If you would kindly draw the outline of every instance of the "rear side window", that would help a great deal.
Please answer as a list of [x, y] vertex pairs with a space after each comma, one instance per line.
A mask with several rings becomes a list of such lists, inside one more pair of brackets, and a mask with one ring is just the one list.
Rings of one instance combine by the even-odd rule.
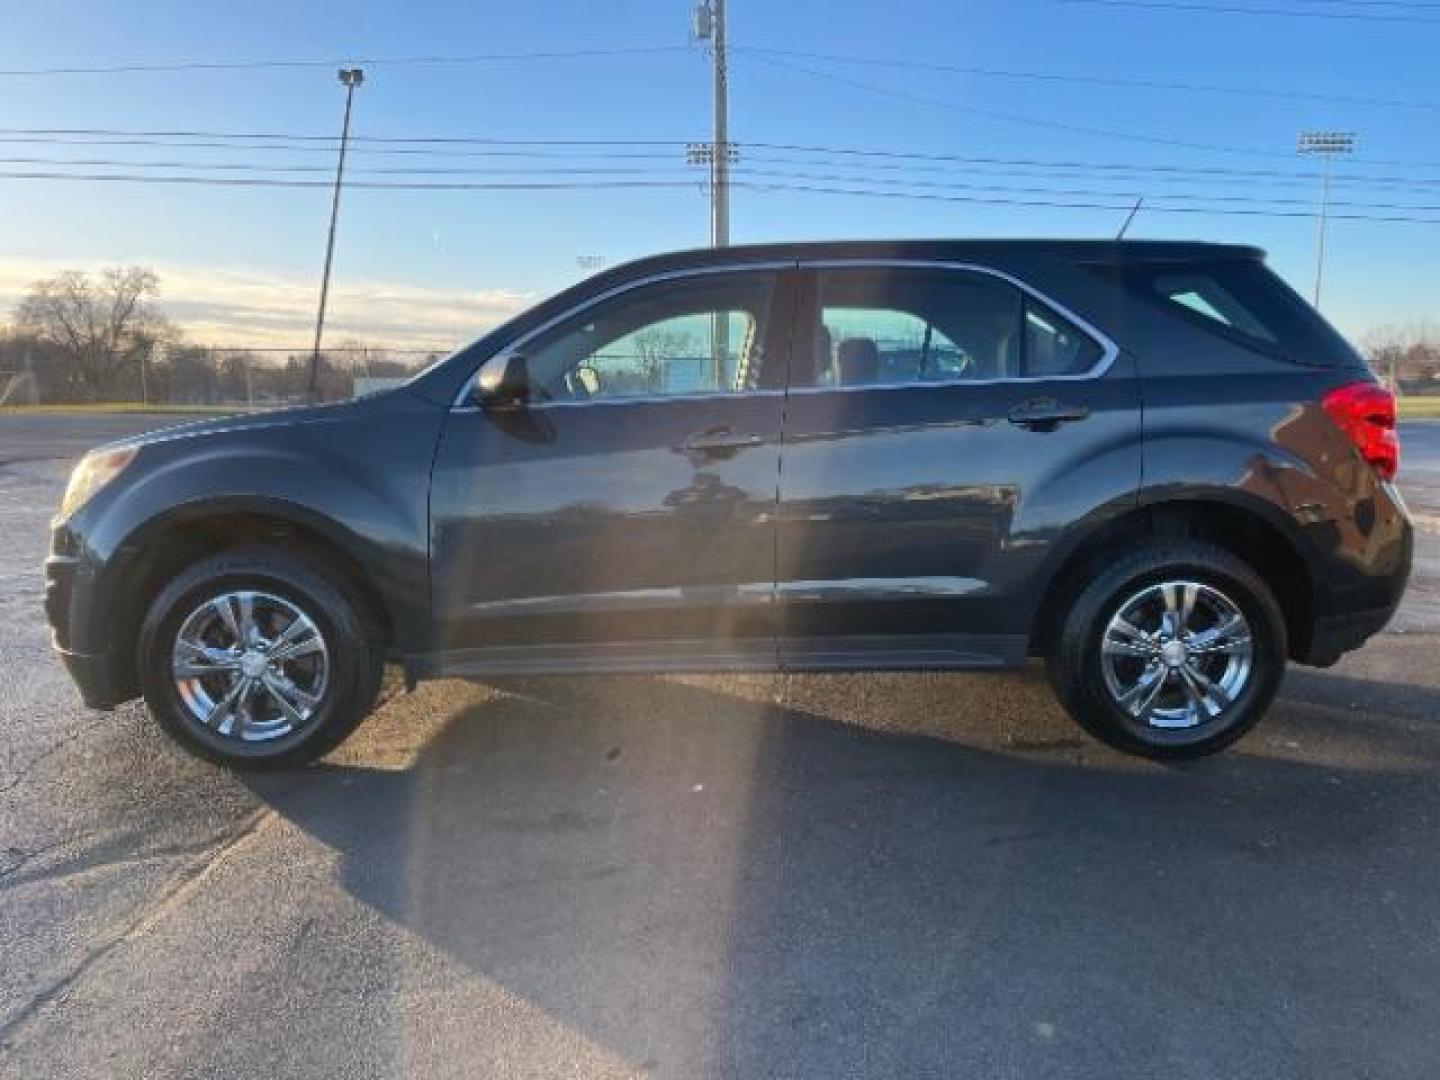
[[1158, 276], [1152, 280], [1152, 287], [1158, 295], [1198, 313], [1232, 330], [1272, 345], [1277, 343], [1274, 334], [1248, 309], [1211, 276], [1200, 274]]
[[889, 386], [1084, 375], [1098, 366], [1105, 351], [1095, 339], [1050, 308], [999, 277], [967, 271], [911, 268], [837, 268], [818, 271], [818, 322], [813, 327], [814, 355], [810, 363], [793, 365], [792, 385], [827, 387]]
[[1359, 367], [1364, 363], [1354, 349], [1303, 299], [1257, 259], [1228, 259], [1180, 265], [1174, 263], [1105, 265], [1092, 268], [1106, 276], [1119, 279], [1131, 289], [1189, 321], [1239, 343], [1297, 363], [1320, 366]]

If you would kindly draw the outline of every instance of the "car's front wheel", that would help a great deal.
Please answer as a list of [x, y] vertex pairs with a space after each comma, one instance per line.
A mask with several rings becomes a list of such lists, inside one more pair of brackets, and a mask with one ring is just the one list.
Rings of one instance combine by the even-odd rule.
[[154, 598], [140, 633], [138, 661], [145, 701], [162, 727], [187, 750], [211, 761], [242, 768], [278, 768], [299, 765], [320, 756], [343, 740], [369, 712], [377, 693], [384, 664], [355, 598], [341, 585], [300, 559], [265, 548], [223, 553], [191, 566]]
[[1110, 563], [1076, 593], [1047, 657], [1048, 672], [1059, 699], [1075, 719], [1095, 736], [1122, 750], [1156, 758], [1194, 757], [1220, 750], [1239, 738], [1263, 716], [1278, 688], [1287, 655], [1284, 618], [1267, 584], [1250, 566], [1223, 549], [1195, 541], [1149, 543]]

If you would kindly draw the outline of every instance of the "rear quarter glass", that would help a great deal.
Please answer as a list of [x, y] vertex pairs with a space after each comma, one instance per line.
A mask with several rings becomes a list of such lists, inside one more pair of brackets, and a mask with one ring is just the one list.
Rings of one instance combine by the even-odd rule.
[[1258, 258], [1230, 258], [1200, 261], [1170, 261], [1094, 264], [1089, 268], [1174, 316], [1226, 339], [1289, 362], [1314, 367], [1368, 371], [1364, 358], [1308, 303]]

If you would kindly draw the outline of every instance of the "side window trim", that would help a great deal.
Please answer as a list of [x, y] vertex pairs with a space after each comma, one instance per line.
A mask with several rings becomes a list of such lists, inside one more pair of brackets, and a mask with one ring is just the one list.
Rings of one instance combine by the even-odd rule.
[[820, 318], [816, 271], [851, 269], [913, 269], [969, 272], [1002, 280], [1019, 290], [1025, 299], [1037, 301], [1054, 311], [1095, 342], [1101, 349], [1100, 359], [1084, 373], [1032, 376], [1025, 375], [999, 378], [942, 380], [921, 383], [912, 381], [845, 386], [793, 386], [787, 376], [785, 392], [797, 394], [842, 393], [948, 387], [1023, 384], [1094, 380], [1106, 375], [1119, 355], [1119, 347], [1102, 331], [1064, 305], [1014, 275], [982, 264], [922, 259], [858, 259], [800, 260], [798, 266], [805, 280], [804, 306], [796, 312], [797, 339], [791, 353], [791, 361], [810, 345]]
[[[472, 387], [483, 369], [490, 364], [504, 365], [511, 355], [524, 349], [527, 344], [600, 304], [648, 286], [720, 274], [731, 274], [749, 271], [776, 273], [777, 277], [771, 308], [769, 337], [783, 330], [783, 336], [777, 340], [791, 341], [790, 325], [794, 320], [794, 297], [797, 260], [747, 261], [685, 268], [648, 275], [623, 282], [584, 299], [501, 346], [478, 364], [464, 380], [451, 406], [451, 412], [479, 412], [471, 397]], [[530, 408], [539, 409], [582, 407], [594, 405], [648, 403], [725, 398], [773, 396], [785, 393], [783, 387], [788, 368], [788, 348], [778, 358], [770, 355], [773, 350], [765, 349], [768, 369], [779, 363], [782, 367], [778, 388], [763, 381], [770, 372], [762, 371], [762, 383], [758, 388], [742, 391], [708, 391], [691, 394], [618, 396], [582, 401], [537, 402]]]

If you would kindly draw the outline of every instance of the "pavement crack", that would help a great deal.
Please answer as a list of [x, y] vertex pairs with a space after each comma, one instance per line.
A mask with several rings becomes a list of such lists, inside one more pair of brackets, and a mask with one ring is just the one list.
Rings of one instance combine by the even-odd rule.
[[35, 755], [13, 774], [8, 782], [0, 786], [0, 796], [15, 789], [28, 778], [30, 774], [47, 760], [63, 750], [101, 724], [110, 720], [110, 714], [102, 714], [89, 723], [83, 724]]
[[33, 851], [20, 851], [20, 857], [10, 865], [0, 868], [0, 892], [17, 887], [42, 881], [56, 881], [105, 869], [143, 865], [161, 860], [207, 853], [214, 850], [217, 845], [213, 839], [197, 843], [171, 845], [117, 855], [76, 859], [22, 873], [22, 868], [40, 854], [61, 846], [59, 842]]
[[36, 994], [0, 1026], [0, 1053], [8, 1051], [16, 1034], [52, 1004], [62, 1000], [85, 979], [94, 968], [113, 952], [149, 931], [185, 902], [223, 862], [254, 836], [264, 822], [276, 813], [272, 808], [266, 807], [253, 811], [237, 829], [220, 842], [205, 849], [204, 857], [195, 860], [175, 874], [166, 885], [155, 904], [141, 912], [120, 931], [91, 948], [70, 971]]
[[0, 853], [0, 860], [4, 861], [0, 868], [0, 880], [20, 869], [32, 860], [63, 845], [61, 840], [32, 849], [27, 849], [17, 846], [10, 846]]

